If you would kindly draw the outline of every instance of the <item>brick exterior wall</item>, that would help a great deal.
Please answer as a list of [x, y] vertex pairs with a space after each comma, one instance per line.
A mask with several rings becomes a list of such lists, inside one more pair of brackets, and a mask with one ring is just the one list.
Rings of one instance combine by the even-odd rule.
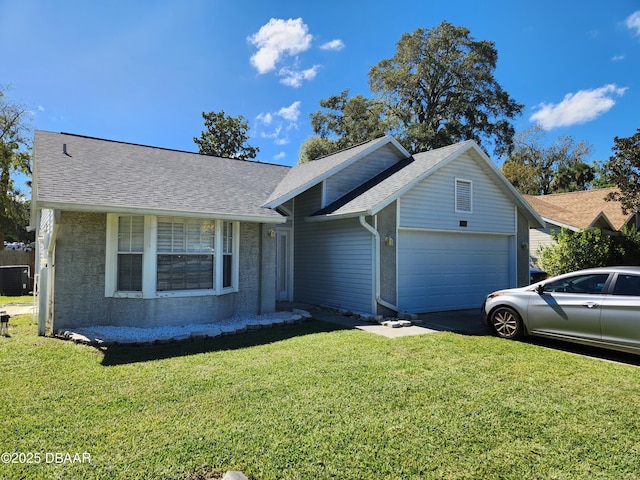
[[[239, 271], [239, 291], [216, 296], [185, 297], [142, 299], [105, 297], [106, 214], [63, 211], [60, 217], [60, 225], [55, 248], [54, 331], [81, 326], [98, 325], [111, 325], [145, 327], [199, 323], [212, 323], [239, 314], [257, 314], [275, 310], [275, 243], [264, 240], [265, 235], [262, 224], [240, 223]], [[274, 298], [269, 301], [269, 294]]]

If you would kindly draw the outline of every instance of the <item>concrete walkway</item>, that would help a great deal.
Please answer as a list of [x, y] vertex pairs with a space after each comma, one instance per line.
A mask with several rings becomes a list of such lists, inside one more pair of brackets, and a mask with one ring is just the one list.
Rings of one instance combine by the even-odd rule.
[[347, 328], [353, 328], [391, 338], [419, 335], [447, 331], [470, 335], [491, 335], [490, 329], [481, 323], [480, 309], [463, 310], [422, 314], [418, 315], [420, 325], [414, 325], [407, 327], [393, 328], [368, 322], [354, 317], [348, 316], [326, 309], [304, 304], [284, 302], [277, 307], [287, 310], [298, 308], [308, 311], [314, 319], [337, 324]]
[[0, 306], [0, 311], [6, 311], [8, 315], [12, 316], [26, 314], [33, 314], [34, 308], [32, 304], [7, 304], [9, 305]]

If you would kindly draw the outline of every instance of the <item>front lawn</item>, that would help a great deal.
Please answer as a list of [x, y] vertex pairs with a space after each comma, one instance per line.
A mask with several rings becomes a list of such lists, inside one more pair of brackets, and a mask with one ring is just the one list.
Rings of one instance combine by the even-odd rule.
[[214, 340], [147, 347], [111, 348], [105, 351], [37, 335], [30, 315], [11, 318], [9, 338], [0, 337], [0, 442], [3, 452], [27, 454], [11, 456], [18, 463], [0, 463], [0, 478], [198, 479], [234, 468], [256, 479], [587, 479], [637, 479], [640, 469], [640, 370], [633, 365], [608, 362], [539, 346], [487, 337], [442, 333], [393, 339], [313, 321]]

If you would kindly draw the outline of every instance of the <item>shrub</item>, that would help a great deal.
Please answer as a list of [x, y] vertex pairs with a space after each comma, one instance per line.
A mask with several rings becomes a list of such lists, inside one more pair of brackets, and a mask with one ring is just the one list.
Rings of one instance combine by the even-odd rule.
[[617, 235], [608, 235], [597, 229], [593, 229], [576, 232], [564, 228], [559, 232], [551, 232], [555, 243], [551, 245], [541, 247], [538, 252], [540, 266], [551, 276], [587, 268], [618, 265], [640, 265], [640, 234], [634, 229], [625, 229]]

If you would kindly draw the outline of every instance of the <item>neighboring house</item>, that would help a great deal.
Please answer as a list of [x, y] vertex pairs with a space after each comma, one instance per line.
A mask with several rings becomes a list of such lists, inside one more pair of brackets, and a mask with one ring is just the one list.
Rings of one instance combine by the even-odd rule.
[[294, 168], [248, 161], [202, 156], [197, 154], [66, 134], [36, 131], [34, 145], [32, 224], [37, 227], [40, 299], [39, 332], [44, 335], [46, 321], [55, 331], [94, 324], [143, 326], [214, 322], [233, 315], [266, 313], [275, 310], [278, 299], [342, 308], [364, 314], [386, 314], [394, 311], [421, 312], [478, 308], [486, 294], [496, 289], [528, 284], [529, 226], [542, 227], [542, 221], [474, 142], [470, 141], [411, 156], [395, 139], [387, 136]]
[[636, 213], [625, 214], [619, 201], [606, 201], [607, 194], [617, 191], [616, 187], [538, 196], [524, 195], [525, 199], [545, 222], [543, 228], [534, 228], [530, 233], [530, 250], [531, 258], [535, 261], [539, 248], [553, 243], [552, 231], [560, 232], [563, 227], [576, 232], [589, 229], [597, 228], [609, 234], [614, 234], [622, 230], [626, 226], [640, 227], [640, 216]]

